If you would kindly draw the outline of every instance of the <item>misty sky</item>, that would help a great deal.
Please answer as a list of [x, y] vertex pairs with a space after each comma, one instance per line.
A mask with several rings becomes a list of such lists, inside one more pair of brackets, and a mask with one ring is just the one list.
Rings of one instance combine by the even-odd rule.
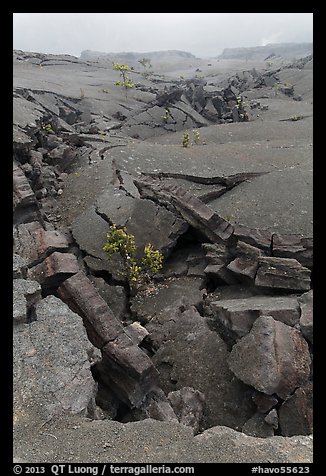
[[313, 42], [313, 13], [307, 13], [13, 13], [13, 48], [19, 50], [58, 54], [64, 53], [79, 56], [81, 52], [86, 49], [105, 52], [120, 52], [125, 51], [144, 52], [174, 49], [187, 51], [201, 57], [218, 56], [225, 47], [260, 46], [269, 43], [294, 42]]

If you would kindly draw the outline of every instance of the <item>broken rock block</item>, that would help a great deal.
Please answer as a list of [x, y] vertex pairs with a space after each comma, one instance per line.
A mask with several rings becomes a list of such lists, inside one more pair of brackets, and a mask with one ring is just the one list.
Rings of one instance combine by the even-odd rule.
[[313, 290], [310, 291], [300, 296], [298, 300], [300, 305], [301, 312], [300, 321], [300, 328], [302, 333], [307, 340], [313, 345]]
[[309, 269], [302, 266], [297, 260], [288, 258], [266, 257], [260, 257], [258, 263], [258, 268], [255, 280], [255, 285], [266, 288], [282, 289], [290, 291], [308, 291], [310, 288], [310, 279], [311, 273]]
[[202, 247], [206, 252], [205, 260], [207, 264], [204, 270], [204, 272], [209, 278], [214, 280], [218, 284], [226, 284], [230, 285], [235, 284], [238, 282], [234, 275], [227, 267], [228, 263], [231, 261], [232, 257], [227, 246], [219, 243], [203, 243]]
[[307, 384], [297, 389], [291, 397], [282, 404], [279, 411], [279, 422], [281, 430], [283, 436], [292, 436], [300, 434], [303, 435], [308, 435], [313, 433], [313, 387], [312, 382], [308, 382]]
[[157, 388], [148, 393], [144, 400], [139, 407], [132, 409], [130, 413], [123, 418], [123, 422], [137, 421], [147, 419], [145, 418], [150, 418], [161, 421], [167, 421], [178, 422], [178, 419], [169, 401], [161, 389]]
[[29, 277], [39, 282], [44, 290], [54, 289], [60, 286], [61, 283], [66, 279], [80, 271], [79, 265], [76, 256], [70, 253], [64, 253], [54, 252], [39, 264], [31, 268], [28, 273]]
[[194, 434], [198, 434], [202, 420], [205, 407], [205, 397], [203, 393], [190, 387], [184, 387], [179, 390], [172, 392], [168, 393], [168, 398], [176, 415], [180, 423], [193, 428]]
[[261, 438], [265, 438], [269, 437], [274, 436], [274, 430], [265, 420], [263, 415], [259, 413], [256, 413], [245, 423], [242, 429], [243, 433], [247, 435]]
[[268, 413], [264, 419], [266, 423], [276, 430], [277, 429], [278, 429], [279, 424], [279, 420], [277, 410], [274, 408]]
[[55, 251], [63, 251], [67, 250], [69, 246], [69, 242], [66, 236], [56, 230], [50, 230], [48, 231], [43, 228], [39, 222], [30, 222], [32, 223], [21, 224], [15, 227], [13, 236], [14, 240], [14, 251], [24, 258], [25, 258], [29, 268], [37, 264], [45, 258]]
[[297, 235], [274, 233], [272, 239], [272, 248], [273, 256], [278, 257], [297, 259], [302, 265], [311, 269], [313, 265], [313, 238], [309, 237], [304, 237]]
[[288, 398], [295, 389], [306, 382], [309, 377], [311, 360], [308, 345], [299, 331], [281, 322], [275, 320], [270, 316], [261, 316], [255, 321], [249, 334], [245, 336], [237, 343], [233, 347], [228, 360], [229, 366], [232, 371], [238, 378], [261, 392], [271, 395], [276, 394], [283, 399]]
[[131, 324], [125, 327], [124, 330], [126, 333], [130, 338], [136, 345], [140, 345], [143, 341], [149, 334], [149, 333], [146, 328], [142, 326], [139, 322], [136, 321]]
[[251, 283], [254, 281], [258, 267], [258, 258], [263, 254], [261, 250], [255, 247], [244, 242], [238, 241], [236, 248], [232, 251], [235, 256], [235, 258], [227, 264], [227, 269], [231, 271], [238, 277], [240, 281], [247, 283]]
[[221, 243], [230, 246], [236, 244], [236, 239], [234, 235], [234, 229], [232, 225], [217, 214], [207, 205], [194, 195], [180, 186], [174, 184], [170, 184], [147, 178], [143, 178], [134, 181], [142, 197], [147, 198], [151, 198], [163, 204], [167, 204], [178, 212], [186, 222], [205, 235], [211, 243]]
[[263, 315], [267, 315], [272, 316], [275, 320], [280, 321], [292, 327], [299, 322], [300, 310], [297, 298], [284, 296], [273, 297], [269, 296], [255, 296], [241, 299], [217, 300], [219, 301], [208, 302], [205, 309], [205, 313], [215, 319], [219, 327], [235, 339], [237, 340], [247, 334], [251, 329], [253, 324], [257, 318]]
[[98, 366], [99, 371], [104, 384], [114, 391], [118, 398], [130, 407], [135, 407], [139, 406], [149, 392], [158, 387], [158, 373], [149, 357], [136, 345], [132, 341], [124, 332], [118, 336], [115, 340], [107, 343], [102, 350], [102, 360]]
[[87, 333], [90, 340], [96, 348], [102, 349], [105, 344], [116, 339], [123, 331], [122, 325], [115, 316], [92, 283], [83, 272], [79, 271], [78, 273], [63, 282], [58, 290], [59, 295], [69, 306], [73, 310], [82, 316]]

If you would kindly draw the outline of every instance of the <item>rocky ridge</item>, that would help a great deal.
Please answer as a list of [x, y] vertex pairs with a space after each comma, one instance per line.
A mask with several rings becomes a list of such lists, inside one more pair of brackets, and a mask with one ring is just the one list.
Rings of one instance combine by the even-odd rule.
[[[193, 152], [179, 146], [170, 165], [168, 156], [174, 149], [158, 142], [180, 136], [183, 131], [198, 127], [204, 133], [218, 127], [253, 125], [264, 112], [256, 93], [267, 97], [272, 109], [276, 84], [285, 86], [281, 100], [301, 107], [306, 101], [280, 80], [294, 71], [294, 67], [259, 73], [254, 69], [218, 80], [210, 86], [204, 78], [176, 80], [154, 77], [137, 84], [132, 96], [123, 100], [123, 92], [112, 89], [109, 102], [103, 89], [89, 89], [86, 96], [71, 85], [60, 87], [70, 67], [82, 85], [85, 67], [93, 80], [101, 81], [104, 64], [71, 57], [14, 52], [14, 253], [15, 435], [16, 457], [33, 461], [59, 461], [63, 454], [70, 462], [83, 460], [74, 447], [71, 454], [56, 444], [50, 453], [42, 431], [53, 426], [55, 434], [68, 436], [70, 422], [77, 418], [78, 439], [83, 439], [83, 432], [92, 431], [97, 442], [106, 428], [126, 433], [126, 442], [143, 433], [150, 424], [154, 431], [173, 442], [167, 461], [243, 461], [243, 451], [236, 453], [234, 444], [246, 449], [246, 460], [292, 462], [311, 461], [312, 391], [312, 235], [283, 226], [282, 222], [259, 228], [246, 221], [245, 213], [240, 223], [225, 214], [221, 205], [252, 185], [262, 183], [282, 168], [277, 161], [256, 167], [254, 156], [247, 165], [230, 162], [225, 168], [216, 163], [212, 168], [207, 138], [198, 147], [203, 164], [200, 172], [183, 165], [184, 156]], [[112, 223], [127, 227], [141, 249], [149, 241], [166, 256], [162, 271], [134, 296], [119, 272], [121, 264], [117, 258], [109, 262], [103, 248], [107, 231]], [[213, 445], [229, 437], [233, 450], [212, 451]], [[39, 439], [39, 449], [24, 447], [30, 433]], [[153, 450], [143, 461], [157, 461], [164, 454]], [[50, 86], [51, 74], [56, 75], [59, 86]], [[194, 447], [193, 457], [184, 449], [188, 443]], [[304, 172], [308, 158], [304, 153], [301, 162]], [[102, 461], [97, 450], [89, 457]], [[131, 455], [129, 461], [140, 461], [139, 456]], [[152, 153], [155, 147], [161, 162]], [[169, 110], [167, 122], [161, 118]], [[256, 438], [273, 437], [265, 442]], [[296, 174], [298, 165], [289, 171]]]

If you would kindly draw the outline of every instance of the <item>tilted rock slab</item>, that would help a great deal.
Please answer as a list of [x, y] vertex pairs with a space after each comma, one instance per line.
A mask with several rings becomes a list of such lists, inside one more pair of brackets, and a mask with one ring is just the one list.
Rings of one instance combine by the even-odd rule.
[[208, 206], [195, 196], [180, 186], [171, 184], [165, 184], [159, 181], [155, 181], [147, 178], [142, 178], [134, 181], [142, 197], [150, 198], [170, 207], [178, 211], [182, 218], [195, 228], [199, 230], [212, 242], [216, 242], [231, 245], [236, 244], [236, 239], [234, 235], [234, 229], [232, 225], [221, 217]]
[[125, 332], [123, 326], [116, 318], [95, 287], [83, 272], [79, 273], [66, 280], [60, 287], [58, 291], [60, 296], [69, 306], [83, 317], [88, 336], [91, 342], [102, 351], [102, 360], [98, 368], [104, 381], [120, 399], [130, 406], [137, 406], [144, 399], [148, 392], [157, 386], [158, 380], [158, 374], [150, 359], [130, 338]]
[[287, 399], [293, 391], [308, 380], [309, 376], [311, 360], [307, 343], [299, 331], [281, 322], [275, 320], [270, 316], [262, 316], [254, 322], [251, 332], [232, 347], [228, 362], [231, 370], [238, 378], [261, 392], [271, 395], [275, 393], [283, 399]]
[[310, 288], [310, 283], [311, 271], [300, 264], [297, 260], [288, 258], [268, 257], [260, 257], [258, 263], [258, 269], [256, 274], [255, 283], [256, 286], [294, 291], [308, 291]]

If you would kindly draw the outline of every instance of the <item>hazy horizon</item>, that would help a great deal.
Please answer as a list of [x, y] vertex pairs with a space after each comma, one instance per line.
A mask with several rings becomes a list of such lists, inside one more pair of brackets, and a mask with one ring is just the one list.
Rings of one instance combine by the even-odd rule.
[[13, 49], [52, 54], [68, 54], [79, 57], [82, 51], [91, 50], [106, 53], [134, 52], [141, 53], [156, 51], [177, 50], [186, 51], [198, 57], [218, 56], [225, 48], [259, 46], [274, 43], [309, 43], [313, 41], [313, 13], [308, 13], [13, 13]]

